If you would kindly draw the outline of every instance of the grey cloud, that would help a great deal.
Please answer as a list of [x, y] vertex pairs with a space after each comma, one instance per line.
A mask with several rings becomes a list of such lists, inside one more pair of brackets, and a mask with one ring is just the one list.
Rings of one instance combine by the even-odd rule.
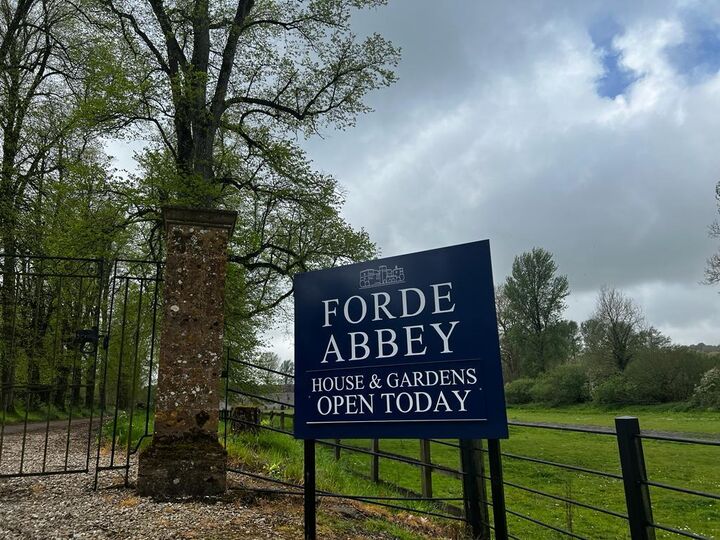
[[[698, 338], [692, 326], [709, 332], [720, 324], [719, 299], [711, 288], [699, 285], [705, 260], [716, 247], [705, 233], [715, 214], [713, 186], [720, 177], [720, 152], [717, 148], [720, 118], [720, 76], [694, 87], [673, 86], [677, 81], [644, 81], [645, 87], [629, 90], [626, 105], [597, 96], [594, 82], [603, 69], [587, 30], [593, 20], [611, 15], [625, 30], [683, 17], [683, 7], [671, 2], [536, 2], [522, 9], [509, 2], [448, 1], [440, 11], [436, 2], [400, 1], [359, 19], [360, 33], [376, 29], [404, 48], [399, 84], [371, 96], [376, 112], [360, 120], [356, 129], [308, 142], [308, 150], [319, 168], [338, 177], [348, 193], [347, 216], [357, 226], [365, 226], [387, 255], [490, 237], [497, 282], [508, 272], [513, 256], [538, 244], [555, 253], [562, 272], [568, 274], [575, 295], [591, 298], [602, 283], [642, 291], [649, 323], [668, 327], [684, 339]], [[580, 301], [570, 310], [577, 319], [588, 315], [592, 302]], [[720, 13], [714, 4], [705, 4], [709, 17]], [[720, 336], [706, 335], [705, 342], [720, 342]], [[673, 304], [665, 300], [673, 290]]]

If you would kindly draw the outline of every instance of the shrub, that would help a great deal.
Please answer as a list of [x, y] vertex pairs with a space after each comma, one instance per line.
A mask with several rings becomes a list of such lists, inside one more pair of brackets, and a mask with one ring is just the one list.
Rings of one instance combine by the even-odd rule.
[[585, 402], [589, 399], [589, 382], [586, 371], [582, 366], [575, 364], [568, 364], [555, 367], [537, 379], [530, 392], [532, 400], [552, 406], [566, 405]]
[[692, 403], [697, 406], [716, 409], [720, 409], [720, 368], [716, 367], [705, 372], [697, 386], [695, 387], [692, 398]]
[[630, 404], [637, 403], [638, 398], [636, 388], [632, 382], [627, 379], [625, 375], [618, 373], [611, 376], [604, 381], [596, 385], [592, 394], [593, 400], [602, 404]]
[[505, 384], [505, 396], [507, 404], [524, 404], [532, 402], [531, 390], [536, 381], [528, 378], [520, 378]]
[[624, 373], [627, 380], [634, 388], [636, 403], [663, 403], [689, 400], [705, 372], [709, 369], [717, 365], [717, 361], [710, 357], [681, 347], [643, 351], [638, 357], [629, 364]]

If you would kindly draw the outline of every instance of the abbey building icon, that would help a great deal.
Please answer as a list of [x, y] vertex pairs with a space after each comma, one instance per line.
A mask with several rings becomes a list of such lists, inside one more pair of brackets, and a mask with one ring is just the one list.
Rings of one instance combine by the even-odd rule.
[[382, 265], [377, 269], [367, 269], [360, 272], [359, 288], [363, 289], [370, 288], [393, 284], [404, 283], [405, 279], [404, 268], [396, 266], [391, 269], [384, 265]]

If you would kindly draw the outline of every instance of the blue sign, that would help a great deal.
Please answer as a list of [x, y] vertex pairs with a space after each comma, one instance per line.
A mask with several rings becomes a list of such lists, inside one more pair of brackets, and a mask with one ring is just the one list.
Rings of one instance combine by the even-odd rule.
[[295, 319], [295, 437], [303, 439], [355, 438], [504, 438], [508, 436], [498, 338], [489, 242], [483, 241], [300, 274], [294, 279]]

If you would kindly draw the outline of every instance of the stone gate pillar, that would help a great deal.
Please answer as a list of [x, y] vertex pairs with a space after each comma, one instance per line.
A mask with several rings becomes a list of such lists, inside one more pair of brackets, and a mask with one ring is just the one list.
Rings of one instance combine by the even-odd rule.
[[164, 208], [163, 212], [167, 255], [164, 271], [163, 315], [160, 339], [160, 357], [155, 402], [154, 438], [151, 445], [140, 454], [137, 485], [139, 494], [166, 499], [223, 495], [226, 487], [226, 452], [218, 440], [220, 374], [222, 369], [224, 319], [223, 306], [228, 244], [237, 214], [230, 211], [177, 208]]

